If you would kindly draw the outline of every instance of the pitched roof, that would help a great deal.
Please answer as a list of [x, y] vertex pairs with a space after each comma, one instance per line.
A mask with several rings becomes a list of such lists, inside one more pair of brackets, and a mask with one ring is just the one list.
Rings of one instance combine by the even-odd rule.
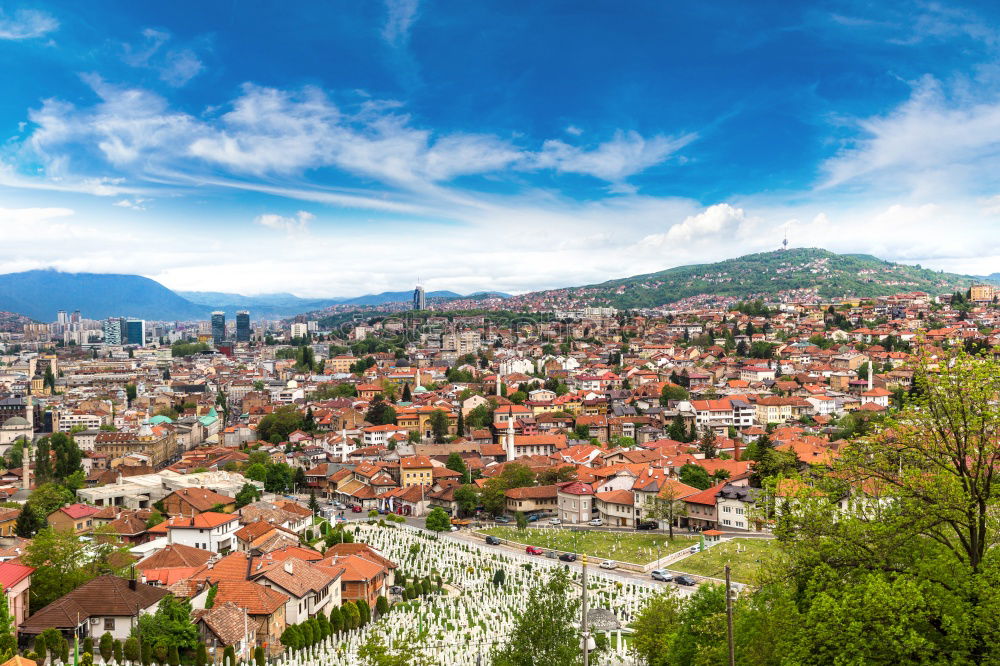
[[162, 549], [154, 553], [137, 563], [136, 568], [141, 571], [149, 569], [162, 569], [182, 567], [199, 567], [205, 564], [214, 554], [210, 551], [180, 544], [169, 544]]
[[0, 584], [5, 590], [9, 589], [31, 575], [35, 570], [35, 568], [12, 561], [0, 562]]
[[227, 505], [235, 502], [234, 498], [221, 494], [205, 488], [191, 487], [193, 488], [183, 488], [176, 490], [164, 499], [164, 501], [168, 500], [171, 496], [175, 496], [187, 502], [197, 510], [204, 512], [209, 511], [218, 504]]
[[251, 575], [256, 582], [265, 579], [285, 590], [300, 599], [311, 593], [318, 593], [335, 581], [340, 577], [327, 570], [295, 557], [290, 557], [282, 561], [267, 563], [261, 558], [253, 568]]
[[56, 510], [75, 520], [92, 516], [97, 513], [98, 513], [99, 509], [83, 504], [78, 503], [66, 506]]
[[595, 498], [604, 502], [622, 505], [634, 505], [634, 496], [632, 491], [628, 490], [612, 490], [595, 494]]
[[131, 589], [130, 581], [115, 576], [105, 575], [93, 579], [46, 606], [23, 622], [18, 630], [30, 634], [37, 634], [48, 628], [75, 629], [79, 623], [93, 616], [137, 616], [141, 610], [152, 607], [168, 594], [167, 590], [138, 582], [134, 582], [135, 590]]
[[287, 602], [291, 597], [278, 591], [250, 581], [242, 580], [227, 580], [219, 582], [215, 600], [217, 604], [231, 602], [240, 608], [246, 609], [247, 613], [251, 615], [270, 615]]
[[245, 620], [244, 610], [230, 601], [221, 604], [217, 603], [210, 609], [200, 609], [192, 612], [196, 622], [203, 622], [208, 628], [220, 641], [223, 645], [228, 646], [236, 644], [244, 638], [246, 628], [256, 628], [256, 621], [248, 626]]

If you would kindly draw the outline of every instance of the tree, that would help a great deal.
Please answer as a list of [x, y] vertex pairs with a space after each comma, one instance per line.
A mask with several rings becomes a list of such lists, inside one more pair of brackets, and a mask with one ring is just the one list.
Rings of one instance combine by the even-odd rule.
[[459, 515], [469, 515], [474, 513], [479, 504], [479, 495], [477, 487], [471, 484], [467, 484], [455, 488], [453, 496], [456, 503]]
[[664, 486], [656, 496], [648, 498], [645, 507], [647, 517], [654, 520], [667, 522], [670, 542], [674, 537], [674, 526], [679, 518], [687, 515], [687, 505], [680, 499], [688, 493], [682, 492], [672, 481], [667, 480]]
[[82, 452], [73, 437], [61, 432], [56, 432], [50, 437], [50, 446], [55, 455], [54, 475], [56, 479], [65, 479], [77, 472], [82, 470]]
[[369, 605], [365, 599], [358, 599], [356, 602], [360, 617], [360, 624], [363, 626], [369, 623], [371, 619], [371, 610]]
[[527, 528], [528, 521], [526, 517], [522, 511], [516, 511], [515, 514], [515, 523], [518, 530], [523, 530]]
[[253, 655], [255, 666], [265, 666], [266, 660], [265, 653], [263, 647], [258, 646], [253, 649]]
[[17, 536], [24, 538], [31, 538], [48, 523], [39, 518], [33, 508], [26, 503], [22, 508], [18, 515], [15, 525], [15, 532]]
[[272, 442], [272, 438], [277, 438], [278, 442], [286, 441], [290, 433], [302, 428], [304, 421], [302, 414], [295, 405], [283, 405], [274, 410], [271, 414], [264, 416], [258, 424], [257, 434], [259, 439]]
[[693, 463], [686, 463], [681, 468], [679, 474], [679, 480], [685, 484], [703, 490], [708, 489], [712, 484], [707, 471], [702, 467]]
[[447, 513], [440, 507], [434, 507], [427, 515], [425, 525], [427, 529], [436, 532], [447, 531], [450, 527], [450, 520]]
[[682, 387], [668, 382], [663, 384], [659, 400], [660, 405], [666, 407], [671, 400], [676, 401], [687, 400], [689, 396], [688, 391]]
[[466, 419], [468, 427], [472, 429], [477, 429], [489, 426], [493, 421], [493, 414], [494, 410], [486, 404], [480, 404], [473, 408], [469, 413]]
[[385, 596], [379, 595], [376, 601], [376, 614], [380, 617], [388, 613], [390, 608], [387, 600]]
[[360, 625], [360, 613], [357, 606], [354, 602], [348, 602], [342, 607], [342, 611], [345, 615], [345, 627], [352, 629], [357, 629]]
[[501, 474], [488, 480], [484, 485], [480, 495], [484, 509], [490, 513], [496, 515], [502, 512], [506, 506], [506, 500], [505, 491], [513, 488], [528, 487], [534, 485], [535, 477], [534, 473], [529, 467], [516, 462], [505, 464]]
[[38, 657], [38, 661], [44, 663], [47, 656], [47, 647], [44, 636], [40, 634], [35, 639], [33, 646], [34, 651]]
[[315, 517], [320, 511], [320, 507], [316, 497], [315, 492], [311, 490], [309, 497], [309, 508]]
[[35, 478], [38, 483], [46, 483], [52, 480], [53, 474], [51, 460], [50, 437], [43, 437], [36, 443], [35, 462]]
[[59, 532], [50, 528], [44, 528], [37, 533], [21, 558], [23, 563], [37, 569], [32, 576], [31, 612], [34, 612], [102, 573], [120, 573], [109, 564], [112, 557], [117, 557], [123, 550], [113, 544], [100, 544], [92, 548], [70, 532]]
[[5, 589], [0, 585], [0, 657], [7, 659], [13, 655], [17, 648], [17, 643], [14, 630], [15, 630], [14, 619], [10, 613], [8, 601]]
[[[235, 497], [236, 503], [236, 508], [241, 508], [259, 500], [261, 496], [261, 491], [253, 484], [249, 483], [245, 483]], [[262, 482], [266, 477], [266, 468], [264, 468], [264, 472]]]
[[116, 663], [122, 664], [124, 659], [123, 652], [123, 645], [121, 641], [117, 639], [115, 639], [112, 644], [112, 648], [113, 657]]
[[429, 420], [435, 442], [439, 443], [443, 443], [448, 435], [448, 431], [450, 424], [450, 420], [447, 413], [444, 410], [438, 409], [431, 413]]
[[208, 609], [213, 608], [218, 589], [218, 584], [215, 584], [210, 587], [206, 597], [204, 608]]
[[458, 452], [452, 452], [448, 457], [446, 463], [446, 468], [459, 473], [461, 475], [460, 479], [462, 483], [470, 483], [468, 468]]
[[716, 457], [717, 453], [716, 442], [716, 434], [710, 429], [706, 428], [702, 436], [699, 441], [698, 446], [699, 451], [703, 454], [706, 459], [710, 459]]
[[130, 383], [125, 385], [127, 404], [130, 405], [136, 399], [137, 395], [137, 388], [135, 384]]
[[113, 636], [108, 632], [101, 635], [99, 642], [99, 653], [106, 664], [111, 658], [113, 654]]
[[386, 403], [384, 397], [379, 393], [374, 396], [365, 415], [365, 420], [374, 425], [387, 425], [396, 423], [396, 414], [394, 409]]
[[367, 636], [366, 641], [358, 648], [358, 656], [364, 666], [429, 666], [435, 662], [423, 652], [423, 648], [420, 644], [421, 638], [411, 639], [407, 638], [391, 639], [377, 631], [370, 631]]
[[329, 621], [333, 632], [338, 634], [344, 630], [344, 620], [341, 612], [341, 608], [336, 606], [330, 610]]
[[402, 402], [407, 403], [412, 403], [412, 396], [409, 384], [405, 383], [403, 389], [401, 399]]
[[145, 643], [140, 642], [140, 657], [141, 661], [144, 666], [149, 666], [152, 662], [153, 658], [152, 651], [152, 645]]
[[[495, 648], [491, 655], [491, 663], [495, 666], [533, 666], [541, 664], [548, 666], [576, 666], [582, 662], [579, 631], [576, 626], [578, 619], [580, 601], [567, 572], [556, 567], [543, 584], [530, 587], [525, 611], [516, 617], [508, 642]], [[545, 618], [545, 622], [539, 622], [539, 618]]]
[[[123, 655], [126, 660], [134, 664], [140, 660], [141, 654], [139, 642], [137, 638], [130, 636], [124, 643]], [[202, 643], [199, 647], [203, 647]]]
[[634, 622], [634, 631], [630, 648], [633, 653], [649, 666], [660, 666], [667, 663], [666, 657], [669, 653], [674, 634], [679, 623], [681, 604], [679, 597], [673, 590], [669, 589], [647, 598]]
[[191, 607], [188, 600], [167, 595], [161, 599], [154, 613], [141, 615], [133, 633], [143, 644], [157, 645], [162, 643], [182, 649], [186, 652], [194, 650], [199, 642], [198, 631], [191, 618]]

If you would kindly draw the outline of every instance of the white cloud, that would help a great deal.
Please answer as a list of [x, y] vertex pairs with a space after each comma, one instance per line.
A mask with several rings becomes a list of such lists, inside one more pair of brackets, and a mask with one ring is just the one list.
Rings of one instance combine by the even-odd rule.
[[671, 226], [666, 233], [648, 235], [640, 241], [641, 245], [658, 247], [668, 243], [688, 243], [695, 241], [709, 240], [713, 242], [724, 242], [733, 238], [748, 221], [745, 210], [723, 203], [710, 206], [703, 211], [687, 217], [682, 221]]
[[612, 139], [589, 150], [554, 139], [545, 142], [541, 151], [530, 160], [540, 168], [552, 168], [560, 172], [590, 175], [612, 183], [621, 183], [631, 176], [663, 161], [695, 139], [694, 133], [676, 137], [657, 136], [647, 139], [633, 131], [617, 131]]
[[387, 12], [386, 21], [383, 27], [382, 36], [387, 43], [393, 47], [404, 45], [408, 42], [410, 30], [416, 18], [419, 7], [419, 0], [386, 0], [386, 8]]
[[9, 40], [21, 40], [35, 38], [43, 36], [58, 29], [59, 23], [54, 17], [42, 11], [26, 9], [16, 11], [12, 16], [6, 16], [0, 9], [0, 39]]
[[291, 235], [304, 233], [308, 231], [308, 225], [311, 220], [315, 219], [314, 215], [306, 211], [298, 211], [294, 217], [287, 217], [275, 214], [262, 214], [255, 218], [255, 223], [270, 229], [281, 231]]
[[563, 130], [568, 134], [575, 136], [579, 136], [583, 134], [583, 130], [575, 125], [569, 125]]
[[113, 204], [115, 206], [139, 211], [146, 210], [145, 206], [143, 204], [149, 200], [141, 198], [129, 199], [125, 198], [118, 201]]
[[171, 86], [178, 87], [183, 86], [204, 70], [204, 65], [194, 50], [186, 47], [164, 48], [172, 40], [172, 35], [168, 32], [147, 27], [142, 33], [144, 40], [140, 45], [123, 44], [123, 61], [133, 67], [151, 69], [157, 72], [161, 80]]
[[997, 96], [972, 99], [955, 86], [951, 91], [936, 79], [925, 77], [916, 84], [910, 99], [888, 113], [855, 121], [861, 136], [824, 164], [822, 168], [826, 176], [822, 187], [852, 185], [894, 187], [900, 190], [908, 189], [922, 195], [930, 195], [984, 183], [995, 185], [1000, 181], [1000, 100]]

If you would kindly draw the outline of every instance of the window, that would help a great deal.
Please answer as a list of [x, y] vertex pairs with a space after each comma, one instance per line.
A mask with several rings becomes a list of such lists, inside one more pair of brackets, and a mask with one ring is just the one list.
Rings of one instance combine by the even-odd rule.
[[104, 618], [104, 631], [115, 631], [115, 618]]

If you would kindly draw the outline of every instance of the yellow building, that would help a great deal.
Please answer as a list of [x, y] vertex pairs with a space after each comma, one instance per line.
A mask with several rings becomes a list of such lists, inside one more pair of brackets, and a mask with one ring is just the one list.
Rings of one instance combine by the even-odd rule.
[[411, 456], [400, 459], [400, 486], [405, 487], [416, 485], [432, 485], [433, 481], [433, 466], [429, 457], [425, 456]]
[[983, 302], [992, 301], [998, 292], [997, 288], [991, 285], [973, 285], [970, 290], [970, 300], [974, 301]]

